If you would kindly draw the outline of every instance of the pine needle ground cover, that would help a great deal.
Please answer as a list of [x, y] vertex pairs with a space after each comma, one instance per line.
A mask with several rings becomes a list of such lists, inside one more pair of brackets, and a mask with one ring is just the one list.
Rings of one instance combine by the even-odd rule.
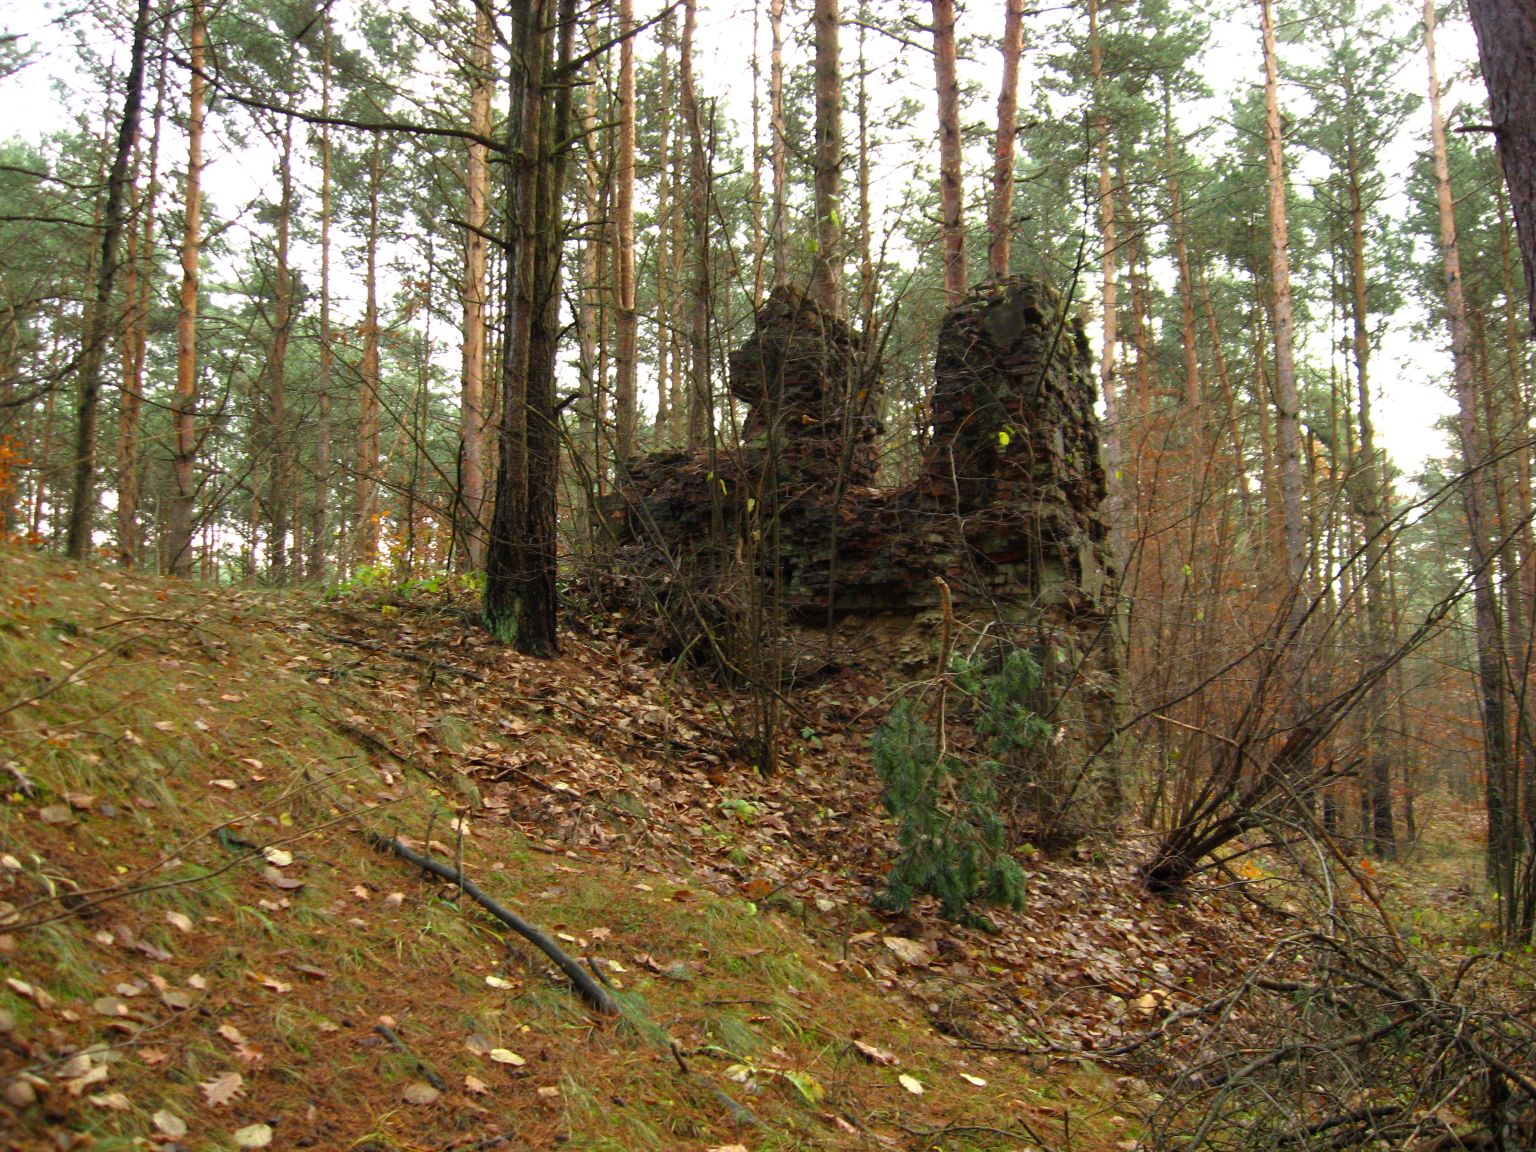
[[[5, 791], [0, 820], [0, 1127], [9, 1148], [613, 1148], [830, 1147], [941, 1141], [946, 1148], [1018, 1147], [1031, 1130], [1049, 1147], [1070, 1127], [1075, 1148], [1111, 1148], [1130, 1131], [1113, 1078], [970, 1050], [933, 1029], [916, 981], [945, 973], [932, 946], [873, 916], [831, 875], [778, 883], [777, 843], [798, 835], [772, 801], [708, 781], [730, 766], [708, 747], [707, 712], [654, 689], [581, 673], [600, 653], [577, 643], [555, 670], [479, 646], [451, 607], [313, 602], [70, 568], [10, 550], [0, 557], [0, 742]], [[616, 1020], [594, 1015], [543, 957], [448, 886], [369, 848], [360, 831], [400, 837], [455, 865], [604, 973], [623, 1009]], [[645, 767], [689, 782], [660, 793], [624, 775], [628, 748], [648, 745]], [[412, 644], [432, 630], [432, 657], [389, 658], [366, 645]], [[584, 714], [609, 718], [579, 734]]]

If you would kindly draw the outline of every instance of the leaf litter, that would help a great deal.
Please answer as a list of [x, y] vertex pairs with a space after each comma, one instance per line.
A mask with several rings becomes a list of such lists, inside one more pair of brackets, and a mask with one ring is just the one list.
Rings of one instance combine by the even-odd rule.
[[[633, 956], [647, 997], [676, 1000], [670, 1024], [687, 1050], [708, 1049], [720, 1011], [705, 1005], [727, 962], [767, 967], [785, 946], [677, 939], [657, 914], [694, 924], [722, 899], [756, 912], [763, 927], [793, 920], [827, 946], [803, 971], [746, 1014], [748, 1030], [784, 1037], [784, 1057], [747, 1063], [805, 1108], [872, 1093], [877, 1069], [895, 1066], [914, 1108], [963, 1107], [940, 1099], [943, 1064], [960, 1059], [953, 1040], [910, 1028], [924, 1018], [972, 1041], [1091, 1050], [1114, 1043], [1242, 963], [1229, 929], [1204, 916], [1139, 898], [1131, 860], [1031, 862], [1031, 907], [992, 937], [943, 923], [921, 902], [908, 916], [881, 922], [867, 910], [893, 846], [862, 751], [874, 717], [848, 703], [880, 695], [868, 673], [854, 669], [799, 696], [796, 726], [781, 734], [782, 778], [764, 781], [741, 764], [718, 690], [646, 660], [615, 627], [569, 638], [564, 657], [534, 662], [493, 646], [455, 612], [411, 611], [407, 627], [354, 608], [174, 588], [170, 602], [196, 624], [196, 640], [143, 635], [166, 689], [118, 692], [142, 713], [106, 745], [71, 738], [61, 746], [99, 758], [159, 757], [158, 790], [93, 773], [69, 787], [69, 822], [33, 821], [0, 868], [0, 898], [48, 874], [83, 890], [111, 892], [128, 876], [222, 876], [234, 895], [163, 906], [144, 898], [104, 904], [81, 937], [102, 983], [82, 999], [111, 1008], [84, 1016], [43, 987], [44, 967], [15, 967], [7, 988], [29, 1013], [15, 1052], [40, 1069], [74, 1042], [73, 1076], [0, 1070], [7, 1106], [28, 1110], [56, 1083], [99, 1114], [119, 1115], [119, 1098], [172, 1141], [211, 1125], [256, 1148], [271, 1116], [308, 1129], [319, 1144], [344, 1143], [392, 1107], [368, 1085], [400, 1056], [368, 1042], [375, 1005], [393, 1004], [397, 1020], [419, 1019], [410, 1045], [418, 1060], [455, 1071], [461, 1103], [506, 1091], [497, 1079], [535, 1066], [593, 1070], [592, 1056], [573, 1059], [541, 1007], [514, 1052], [502, 1035], [549, 979], [539, 965], [508, 968], [500, 946], [460, 929], [461, 970], [496, 970], [475, 992], [396, 974], [393, 939], [406, 922], [463, 923], [447, 888], [422, 906], [418, 879], [385, 870], [326, 828], [368, 812], [421, 811], [410, 831], [487, 880], [542, 882], [552, 901], [571, 900], [611, 869], [615, 894], [550, 927], [619, 982]], [[826, 984], [906, 1006], [860, 1021], [827, 1017], [841, 1045], [804, 1049], [777, 1021], [813, 1012]], [[377, 729], [381, 744], [362, 746], [329, 730], [326, 755], [293, 748], [295, 700], [319, 714], [334, 708]], [[171, 610], [156, 582], [123, 577], [104, 598], [87, 576], [67, 590], [72, 612], [128, 619], [134, 593], [155, 595], [159, 616]], [[362, 1078], [307, 1071], [304, 1097], [284, 1089], [281, 1075], [300, 1050], [330, 1053], [317, 1067], [361, 1061]], [[197, 1079], [151, 1114], [138, 1091], [191, 1052]], [[92, 1019], [144, 1037], [109, 1060], [88, 1054]], [[217, 731], [225, 776], [166, 773], [179, 754], [211, 751]], [[834, 1110], [821, 1116], [820, 1140], [860, 1145], [868, 1134]], [[469, 1049], [451, 1022], [475, 1013], [488, 1034]], [[393, 1096], [425, 1108], [432, 1085], [412, 1078]], [[45, 801], [52, 783], [39, 762], [17, 765]], [[207, 816], [218, 837], [177, 822], [177, 808]], [[155, 994], [157, 1015], [143, 1015], [122, 987]], [[527, 1130], [552, 1139], [563, 1127], [547, 1110]], [[366, 661], [321, 631], [374, 645]], [[81, 693], [106, 667], [76, 662]], [[91, 835], [111, 844], [82, 857], [71, 846]], [[220, 1047], [195, 1046], [199, 1012]], [[229, 965], [226, 949], [238, 938], [249, 966]], [[677, 1075], [665, 1050], [653, 1057], [656, 1075]], [[529, 1098], [558, 1104], [559, 1087], [544, 1084]], [[423, 660], [464, 672], [422, 677]], [[960, 1072], [973, 1093], [989, 1080]], [[636, 921], [624, 901], [654, 912]]]

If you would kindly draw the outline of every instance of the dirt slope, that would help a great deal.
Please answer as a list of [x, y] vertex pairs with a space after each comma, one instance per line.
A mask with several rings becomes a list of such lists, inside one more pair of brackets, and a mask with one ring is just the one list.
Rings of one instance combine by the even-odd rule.
[[[1032, 862], [1030, 907], [987, 936], [938, 922], [925, 907], [891, 921], [868, 910], [892, 844], [862, 750], [885, 691], [873, 676], [851, 670], [796, 699], [779, 776], [765, 781], [736, 763], [731, 710], [717, 689], [640, 657], [604, 622], [585, 621], [555, 662], [529, 661], [490, 645], [472, 623], [473, 597], [429, 586], [331, 599], [195, 587], [60, 564], [8, 549], [0, 559], [0, 1143], [15, 1148], [855, 1148], [1134, 1148], [1144, 1084], [1064, 1053], [1114, 1047], [1235, 969], [1263, 926], [1143, 899], [1131, 876], [1134, 843], [1108, 861]], [[595, 1014], [544, 956], [451, 886], [367, 845], [364, 833], [399, 838], [456, 867], [610, 982], [623, 1014]]]

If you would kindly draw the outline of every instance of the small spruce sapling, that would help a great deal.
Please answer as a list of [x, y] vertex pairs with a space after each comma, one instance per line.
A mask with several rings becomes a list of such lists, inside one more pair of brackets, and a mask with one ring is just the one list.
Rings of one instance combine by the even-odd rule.
[[1000, 669], [989, 673], [977, 664], [961, 663], [952, 671], [952, 685], [973, 699], [975, 732], [986, 740], [987, 756], [969, 760], [939, 749], [933, 728], [916, 716], [910, 699], [897, 704], [873, 737], [873, 761], [883, 785], [882, 803], [898, 823], [899, 852], [876, 904], [895, 910], [906, 909], [917, 894], [930, 893], [940, 901], [942, 916], [990, 929], [990, 922], [969, 907], [975, 900], [1020, 911], [1025, 899], [1023, 871], [1007, 852], [995, 781], [1004, 761], [1047, 736], [1050, 727], [1027, 706], [1039, 685], [1039, 670], [1027, 652], [1018, 649], [1008, 654]]

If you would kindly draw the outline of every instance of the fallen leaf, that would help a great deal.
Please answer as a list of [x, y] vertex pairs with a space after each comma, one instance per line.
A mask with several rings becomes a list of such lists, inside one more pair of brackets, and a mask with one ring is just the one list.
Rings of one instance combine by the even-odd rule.
[[854, 1039], [853, 1044], [855, 1049], [873, 1063], [890, 1066], [898, 1063], [897, 1057], [890, 1051]]
[[240, 1129], [232, 1134], [237, 1147], [252, 1149], [266, 1148], [272, 1143], [273, 1131], [269, 1124], [263, 1123], [258, 1123]]
[[43, 989], [16, 978], [8, 977], [5, 982], [14, 992], [33, 1001], [38, 1007], [46, 1010], [52, 1008], [55, 1003], [54, 998]]
[[84, 1074], [68, 1081], [66, 1087], [70, 1095], [79, 1097], [88, 1086], [106, 1081], [109, 1077], [109, 1072], [105, 1064], [93, 1064]]
[[175, 1114], [167, 1110], [162, 1109], [153, 1115], [152, 1120], [156, 1129], [164, 1135], [174, 1140], [179, 1140], [187, 1134], [188, 1126], [185, 1121]]
[[270, 865], [263, 869], [263, 879], [272, 887], [284, 890], [293, 890], [303, 887], [305, 882], [303, 880], [286, 876], [277, 868]]
[[6, 1081], [0, 1091], [0, 1097], [5, 1103], [18, 1110], [28, 1107], [37, 1101], [37, 1090], [28, 1080], [18, 1077]]
[[515, 987], [513, 983], [495, 975], [487, 975], [484, 982], [488, 987], [499, 989], [511, 989]]
[[166, 921], [183, 933], [190, 933], [194, 927], [192, 919], [182, 912], [174, 911], [166, 911]]
[[132, 1105], [128, 1097], [121, 1092], [109, 1092], [111, 1093], [96, 1094], [88, 1097], [88, 1102], [96, 1106], [116, 1111], [127, 1111], [131, 1109]]
[[907, 965], [919, 967], [927, 967], [932, 962], [932, 951], [925, 945], [920, 942], [903, 937], [885, 936], [882, 943]]
[[987, 1086], [987, 1081], [983, 1078], [972, 1075], [968, 1073], [961, 1072], [960, 1075], [962, 1079], [976, 1087], [983, 1087]]
[[924, 1095], [925, 1089], [922, 1083], [914, 1077], [906, 1073], [903, 1073], [898, 1076], [898, 1081], [904, 1089], [915, 1095]]
[[239, 786], [237, 782], [231, 779], [223, 778], [208, 781], [210, 786], [219, 788], [228, 791], [232, 791], [237, 790]]
[[243, 1076], [237, 1072], [226, 1072], [215, 1079], [199, 1084], [209, 1107], [217, 1107], [228, 1103], [243, 1091]]
[[270, 864], [278, 868], [283, 868], [293, 864], [293, 857], [290, 851], [279, 848], [269, 846], [262, 849], [263, 856]]
[[526, 1060], [516, 1053], [504, 1048], [494, 1048], [486, 1054], [495, 1062], [519, 1067], [526, 1064]]
[[429, 1105], [437, 1101], [441, 1095], [440, 1090], [423, 1081], [416, 1081], [407, 1085], [403, 1093], [403, 1098], [409, 1103], [419, 1105]]
[[472, 1094], [484, 1094], [488, 1092], [488, 1085], [477, 1077], [471, 1074], [464, 1077], [464, 1081], [465, 1089]]

